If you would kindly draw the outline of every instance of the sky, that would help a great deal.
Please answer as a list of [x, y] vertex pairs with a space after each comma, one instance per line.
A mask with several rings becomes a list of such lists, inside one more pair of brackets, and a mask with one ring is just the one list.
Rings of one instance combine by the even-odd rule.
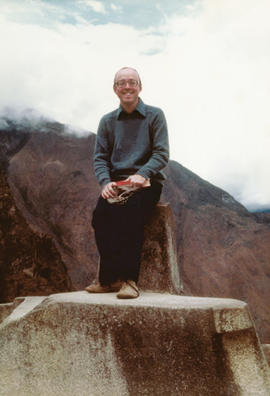
[[115, 72], [123, 66], [132, 66], [139, 71], [143, 87], [141, 97], [145, 103], [162, 108], [166, 115], [169, 131], [171, 157], [204, 179], [227, 191], [250, 210], [270, 208], [270, 182], [269, 178], [270, 160], [270, 4], [269, 0], [102, 0], [0, 0], [0, 115], [8, 111], [18, 115], [28, 109], [33, 109], [43, 115], [72, 126], [82, 135], [87, 131], [96, 132], [99, 121], [102, 115], [118, 107], [118, 99], [111, 88]]

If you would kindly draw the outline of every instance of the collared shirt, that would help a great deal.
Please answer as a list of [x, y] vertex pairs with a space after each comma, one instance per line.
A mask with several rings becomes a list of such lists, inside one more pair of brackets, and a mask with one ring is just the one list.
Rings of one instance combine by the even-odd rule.
[[96, 176], [102, 187], [111, 181], [122, 180], [135, 173], [139, 174], [145, 178], [161, 182], [164, 180], [165, 176], [161, 170], [167, 165], [169, 158], [169, 151], [167, 125], [163, 111], [158, 108], [144, 104], [140, 98], [136, 109], [131, 113], [127, 113], [121, 106], [117, 109], [103, 116], [99, 124], [94, 156], [94, 167]]

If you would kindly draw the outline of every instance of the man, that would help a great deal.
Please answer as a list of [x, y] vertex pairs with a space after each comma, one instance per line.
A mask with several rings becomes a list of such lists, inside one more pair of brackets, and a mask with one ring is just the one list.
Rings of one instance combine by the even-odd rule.
[[[100, 257], [99, 274], [99, 283], [88, 286], [86, 290], [91, 293], [100, 293], [116, 291], [118, 298], [135, 298], [139, 296], [139, 292], [137, 284], [138, 280], [145, 224], [160, 197], [164, 175], [161, 171], [167, 164], [169, 156], [168, 140], [166, 120], [162, 111], [158, 108], [145, 105], [139, 96], [142, 89], [141, 81], [137, 71], [129, 67], [125, 67], [116, 72], [113, 89], [120, 100], [119, 108], [102, 117], [98, 129], [94, 158], [94, 167], [96, 176], [102, 188], [101, 195], [94, 211], [92, 224]], [[131, 196], [124, 202], [117, 202], [117, 191], [116, 182], [123, 180], [127, 182], [133, 190]]]

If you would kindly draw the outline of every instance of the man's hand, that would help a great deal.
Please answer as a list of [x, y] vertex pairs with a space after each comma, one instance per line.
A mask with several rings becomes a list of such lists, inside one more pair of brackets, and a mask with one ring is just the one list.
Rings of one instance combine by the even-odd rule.
[[142, 176], [138, 174], [135, 174], [128, 177], [130, 178], [126, 179], [128, 180], [132, 186], [137, 187], [142, 187], [143, 185], [146, 181], [146, 179]]
[[103, 188], [101, 194], [102, 198], [106, 199], [115, 197], [117, 194], [116, 190], [113, 188], [117, 185], [116, 184], [115, 182], [108, 182]]

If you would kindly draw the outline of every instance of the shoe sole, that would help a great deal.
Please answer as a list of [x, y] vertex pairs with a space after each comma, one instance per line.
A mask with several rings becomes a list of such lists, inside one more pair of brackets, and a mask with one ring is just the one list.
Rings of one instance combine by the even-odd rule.
[[122, 299], [130, 299], [139, 297], [140, 294], [139, 291], [136, 291], [136, 295], [134, 294], [123, 293], [119, 292], [117, 295], [117, 298]]

